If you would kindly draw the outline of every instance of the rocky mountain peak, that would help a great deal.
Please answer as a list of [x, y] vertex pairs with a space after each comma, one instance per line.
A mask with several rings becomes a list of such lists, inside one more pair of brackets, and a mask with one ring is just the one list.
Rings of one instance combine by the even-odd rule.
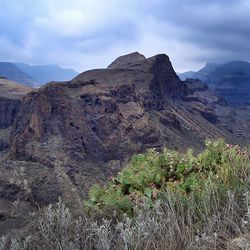
[[164, 101], [168, 98], [179, 98], [186, 94], [186, 86], [180, 81], [173, 68], [168, 56], [164, 54], [160, 54], [149, 58], [146, 58], [137, 52], [131, 54], [122, 56], [118, 58], [106, 69], [98, 69], [87, 71], [82, 73], [72, 80], [75, 84], [87, 81], [94, 81], [107, 87], [125, 85], [135, 85], [135, 90], [139, 97], [139, 99], [145, 99], [145, 95], [148, 101], [153, 98], [152, 102], [157, 106], [156, 103]]
[[126, 68], [130, 66], [131, 65], [144, 60], [146, 59], [145, 56], [137, 52], [135, 52], [125, 55], [119, 57], [114, 61], [106, 68], [110, 69], [121, 68]]

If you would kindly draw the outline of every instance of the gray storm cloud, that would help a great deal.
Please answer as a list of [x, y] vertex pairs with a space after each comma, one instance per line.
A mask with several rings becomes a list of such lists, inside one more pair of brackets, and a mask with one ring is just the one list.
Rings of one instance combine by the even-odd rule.
[[148, 56], [159, 53], [165, 53], [170, 56], [176, 70], [181, 71], [200, 68], [207, 61], [221, 62], [231, 60], [250, 60], [250, 46], [249, 42], [250, 36], [250, 1], [239, 0], [235, 1], [229, 0], [206, 1], [188, 0], [158, 0], [152, 1], [146, 0], [109, 0], [105, 1], [99, 0], [86, 1], [76, 0], [68, 1], [60, 0], [28, 0], [18, 1], [0, 0], [1, 13], [0, 18], [0, 61], [19, 61], [31, 63], [50, 64], [57, 64], [68, 67], [72, 67], [80, 71], [98, 67], [104, 67], [117, 56], [134, 51], [138, 51]]

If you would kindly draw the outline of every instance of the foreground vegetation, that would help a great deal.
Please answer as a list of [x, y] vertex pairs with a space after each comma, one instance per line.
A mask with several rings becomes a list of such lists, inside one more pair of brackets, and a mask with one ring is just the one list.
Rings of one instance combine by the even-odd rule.
[[206, 150], [195, 157], [190, 149], [185, 155], [165, 149], [160, 153], [150, 149], [147, 153], [134, 156], [126, 168], [120, 173], [114, 177], [103, 187], [96, 185], [90, 190], [89, 199], [85, 202], [82, 216], [75, 218], [67, 207], [60, 200], [56, 205], [48, 207], [31, 216], [31, 221], [27, 229], [10, 241], [4, 237], [0, 240], [0, 249], [151, 249], [250, 249], [250, 151], [237, 146], [227, 145], [223, 140], [212, 142], [206, 141]]

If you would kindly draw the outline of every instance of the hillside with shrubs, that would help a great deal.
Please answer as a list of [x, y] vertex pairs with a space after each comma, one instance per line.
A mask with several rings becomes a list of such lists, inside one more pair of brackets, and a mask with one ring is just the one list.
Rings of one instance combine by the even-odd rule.
[[149, 250], [158, 249], [250, 249], [250, 149], [227, 144], [222, 140], [212, 141], [206, 140], [206, 149], [196, 156], [190, 148], [185, 154], [170, 150], [166, 148], [160, 152], [152, 149], [143, 154], [135, 155], [124, 169], [109, 180], [104, 186], [94, 185], [91, 189], [87, 200], [82, 201], [83, 206], [81, 213], [77, 213], [65, 205], [61, 199], [54, 205], [50, 205], [30, 215], [26, 229], [11, 236], [3, 236], [0, 241], [0, 249], [96, 249], [145, 249]]

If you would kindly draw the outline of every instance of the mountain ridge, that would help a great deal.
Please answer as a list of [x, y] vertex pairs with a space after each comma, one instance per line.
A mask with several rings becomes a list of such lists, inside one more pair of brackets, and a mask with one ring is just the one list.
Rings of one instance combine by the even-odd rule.
[[36, 80], [31, 77], [31, 76], [27, 74], [17, 67], [14, 63], [10, 62], [0, 62], [0, 76], [8, 78], [10, 80], [12, 80], [21, 84], [23, 84], [27, 86], [31, 86], [36, 85]]
[[196, 72], [186, 72], [178, 75], [183, 80], [187, 78], [197, 78], [206, 83], [219, 95], [223, 97], [232, 104], [238, 105], [249, 106], [250, 102], [250, 63], [242, 61], [232, 61], [225, 63], [219, 64], [211, 63], [207, 63], [203, 68]]
[[22, 63], [15, 63], [21, 70], [35, 79], [38, 83], [40, 85], [53, 81], [66, 81], [70, 80], [75, 77], [79, 73], [72, 69], [68, 68], [63, 68], [57, 65], [33, 65]]
[[49, 82], [54, 81], [67, 81], [72, 79], [79, 73], [72, 69], [63, 68], [59, 66], [55, 65], [31, 65], [24, 63], [1, 62], [0, 63], [0, 76], [5, 77], [21, 84], [30, 87], [38, 87]]

